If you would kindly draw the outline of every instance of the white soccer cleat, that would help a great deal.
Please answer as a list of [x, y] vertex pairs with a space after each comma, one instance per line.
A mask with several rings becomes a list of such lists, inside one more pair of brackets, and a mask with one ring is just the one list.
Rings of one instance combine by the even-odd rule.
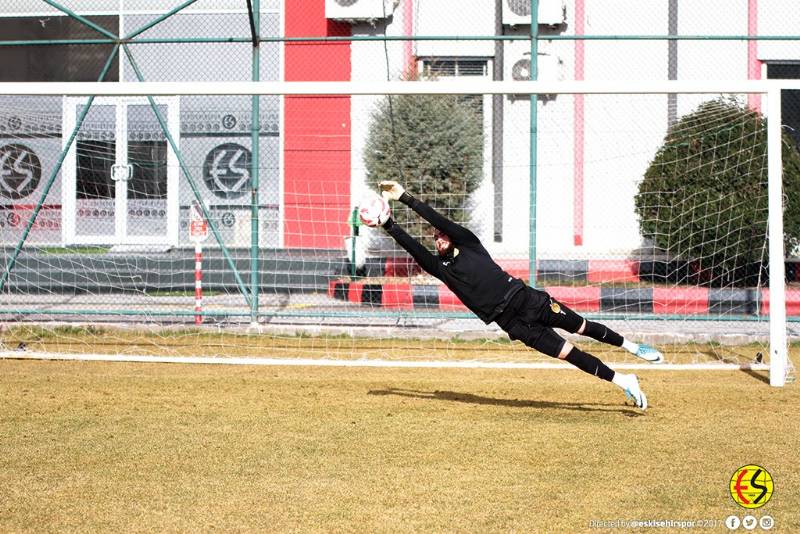
[[648, 362], [658, 364], [664, 362], [664, 358], [662, 353], [656, 349], [648, 345], [644, 344], [640, 344], [635, 356]]
[[647, 409], [647, 400], [646, 396], [640, 388], [638, 378], [633, 374], [625, 376], [625, 386], [622, 387], [627, 399], [631, 400], [636, 406], [644, 411]]

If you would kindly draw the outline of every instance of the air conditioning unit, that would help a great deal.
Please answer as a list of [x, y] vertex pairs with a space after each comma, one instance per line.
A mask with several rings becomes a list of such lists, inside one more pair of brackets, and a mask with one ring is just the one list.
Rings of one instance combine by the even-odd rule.
[[[531, 0], [503, 0], [503, 12], [502, 16], [503, 24], [515, 26], [518, 25], [530, 25], [531, 21]], [[537, 20], [539, 25], [556, 26], [566, 23], [564, 0], [538, 0], [538, 15]]]
[[[537, 81], [557, 81], [561, 79], [560, 73], [561, 61], [557, 56], [546, 54], [539, 54], [537, 66]], [[515, 81], [527, 81], [531, 80], [531, 61], [529, 56], [518, 59], [512, 63], [511, 70], [511, 78]]]
[[[525, 47], [521, 46], [507, 46], [504, 61], [506, 65], [505, 79], [516, 81], [527, 81], [531, 80], [531, 63], [529, 45]], [[537, 81], [558, 81], [563, 79], [562, 72], [562, 63], [560, 58], [552, 53], [538, 53], [537, 72]], [[515, 99], [529, 96], [527, 95], [518, 94], [511, 97]], [[542, 98], [550, 98], [550, 95], [538, 95]], [[524, 44], [521, 42], [513, 45]]]
[[325, 0], [325, 14], [326, 18], [334, 20], [355, 21], [377, 20], [387, 18], [391, 15], [398, 4], [400, 0]]
[[511, 71], [511, 78], [515, 81], [527, 81], [531, 79], [531, 63], [530, 58], [523, 58], [515, 61], [512, 66]]

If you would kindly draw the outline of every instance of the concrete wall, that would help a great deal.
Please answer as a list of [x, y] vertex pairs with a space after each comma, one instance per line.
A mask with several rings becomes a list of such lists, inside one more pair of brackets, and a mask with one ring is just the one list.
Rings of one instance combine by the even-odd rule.
[[[562, 96], [538, 99], [537, 242], [540, 259], [584, 259], [627, 258], [644, 245], [632, 205], [638, 183], [666, 133], [671, 113], [681, 116], [709, 97], [679, 95], [671, 112], [669, 96]], [[349, 231], [343, 220], [368, 190], [362, 156], [371, 114], [379, 97], [358, 96], [347, 99], [297, 100], [262, 98], [263, 129], [274, 133], [261, 141], [261, 201], [265, 206], [262, 243], [271, 246], [338, 248]], [[742, 80], [763, 75], [761, 61], [800, 61], [800, 42], [678, 41], [672, 48], [665, 40], [605, 41], [540, 40], [540, 65], [553, 58], [539, 76], [559, 79], [614, 80], [721, 79]], [[800, 12], [791, 0], [756, 0], [701, 2], [680, 0], [565, 0], [565, 24], [552, 28], [540, 25], [542, 35], [665, 35], [672, 15], [679, 34], [792, 35], [800, 25]], [[469, 58], [486, 60], [491, 78], [495, 51], [493, 41], [352, 42], [329, 46], [262, 44], [260, 76], [264, 80], [381, 80], [402, 78], [419, 58]], [[494, 2], [489, 0], [399, 0], [386, 20], [332, 23], [325, 18], [324, 0], [261, 0], [263, 35], [494, 35]], [[491, 106], [488, 97], [484, 104], [484, 181], [472, 199], [473, 227], [492, 251], [509, 258], [527, 258], [529, 244], [530, 152], [530, 98], [504, 98], [502, 241], [494, 242], [494, 184], [491, 160]], [[245, 80], [250, 78], [249, 43], [205, 45], [137, 45], [133, 50], [148, 80]], [[250, 35], [242, 2], [200, 0], [186, 11], [147, 31], [143, 37]], [[182, 124], [200, 123], [230, 109], [245, 118], [249, 99], [181, 99]], [[174, 6], [173, 2], [126, 0], [123, 26], [129, 31]], [[211, 145], [231, 141], [222, 130], [218, 139], [188, 137], [183, 143], [193, 168], [200, 169]], [[237, 220], [231, 238], [248, 244], [249, 215], [237, 200], [213, 200]], [[21, 0], [4, 10], [3, 16], [22, 14], [57, 16], [57, 11], [37, 0]], [[504, 41], [505, 78], [517, 60], [531, 57], [529, 41]], [[59, 141], [51, 136], [31, 141], [50, 163], [57, 155]], [[39, 197], [38, 189], [19, 202], [3, 202], [0, 223]], [[57, 227], [45, 226], [31, 237], [42, 242], [59, 241]], [[324, 203], [311, 186], [320, 179], [335, 198]], [[97, 13], [95, 0], [74, 1], [69, 8]], [[504, 26], [505, 34], [528, 35], [528, 25]], [[32, 120], [60, 122], [57, 102], [50, 118]], [[123, 67], [121, 79], [134, 79], [131, 67]], [[58, 185], [46, 201], [58, 205]], [[181, 189], [181, 205], [190, 200], [187, 189]], [[248, 147], [249, 137], [237, 141]]]
[[[649, 244], [642, 239], [634, 209], [634, 197], [644, 173], [665, 136], [670, 118], [668, 96], [586, 95], [579, 104], [573, 95], [560, 95], [554, 98], [538, 98], [537, 246], [540, 259], [623, 259]], [[671, 59], [675, 62], [671, 72], [669, 44], [663, 40], [595, 40], [579, 41], [541, 40], [538, 53], [557, 58], [555, 70], [541, 73], [559, 79], [610, 80], [654, 80], [749, 79], [754, 62], [747, 41], [679, 41]], [[677, 34], [746, 35], [754, 29], [758, 34], [796, 33], [798, 12], [790, 1], [690, 2], [675, 0], [566, 0], [566, 24], [555, 28], [540, 26], [541, 34], [642, 35], [667, 35], [670, 18], [677, 15]], [[490, 161], [486, 163], [484, 184], [474, 196], [475, 214], [473, 228], [494, 252], [510, 258], [527, 258], [529, 238], [528, 221], [530, 190], [529, 98], [505, 98], [504, 105], [503, 241], [492, 242], [493, 185]], [[415, 1], [412, 27], [416, 35], [494, 35], [494, 2]], [[385, 51], [383, 44], [352, 46], [352, 80], [397, 78], [403, 61], [402, 45], [391, 41]], [[490, 79], [494, 48], [490, 41], [417, 41], [413, 53], [426, 57], [485, 58], [488, 62]], [[373, 98], [360, 97], [353, 100], [353, 200], [364, 184], [363, 147]], [[401, 3], [391, 19], [374, 25], [354, 25], [354, 34], [402, 34], [404, 10]], [[757, 47], [757, 59], [800, 59], [798, 44], [760, 42]], [[530, 51], [529, 41], [505, 41], [505, 78], [510, 78], [510, 65]], [[677, 118], [691, 111], [711, 95], [678, 95], [675, 100]], [[505, 26], [506, 34], [528, 35], [529, 26]], [[748, 8], [757, 10], [758, 23], [753, 27]], [[486, 147], [491, 147], [491, 129], [486, 125]]]

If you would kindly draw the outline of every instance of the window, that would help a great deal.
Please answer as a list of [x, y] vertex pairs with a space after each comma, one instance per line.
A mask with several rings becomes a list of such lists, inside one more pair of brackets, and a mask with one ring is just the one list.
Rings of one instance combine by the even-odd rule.
[[465, 76], [488, 76], [488, 70], [487, 61], [480, 59], [458, 59], [436, 58], [427, 58], [422, 60], [423, 66], [423, 77], [428, 78], [444, 77]]
[[[448, 77], [486, 77], [489, 75], [488, 66], [488, 61], [484, 59], [448, 58], [441, 58], [432, 57], [421, 59], [422, 67], [422, 77], [434, 79]], [[483, 95], [461, 95], [459, 98], [467, 105], [474, 107], [482, 119], [484, 112]]]
[[[111, 44], [77, 44], [73, 45], [36, 45], [6, 46], [0, 47], [0, 81], [30, 82], [45, 81], [96, 81], [113, 48]], [[97, 39], [105, 36], [70, 17], [42, 15], [30, 17], [0, 17], [0, 35], [4, 41]], [[118, 16], [87, 16], [88, 19], [115, 34], [118, 32]], [[118, 81], [118, 53], [104, 81]]]
[[[784, 90], [781, 95], [782, 105], [781, 113], [782, 115], [782, 123], [787, 126], [786, 131], [794, 138], [799, 150], [800, 148], [800, 91], [796, 90]], [[770, 62], [767, 66], [767, 78], [772, 79], [800, 79], [800, 62]]]
[[[418, 59], [418, 65], [423, 78], [431, 79], [457, 77], [477, 77], [490, 79], [489, 60], [482, 58], [446, 57], [423, 57]], [[493, 170], [494, 166], [490, 167], [486, 165], [483, 151], [486, 146], [492, 146], [492, 155], [493, 159], [496, 153], [491, 141], [494, 130], [482, 128], [484, 139], [478, 157], [484, 164], [483, 173], [485, 177], [490, 177], [495, 186], [494, 205], [495, 221], [493, 230], [495, 243], [502, 241], [502, 186], [494, 182], [496, 175]], [[474, 110], [481, 124], [485, 126], [487, 117], [491, 123], [493, 100], [491, 96], [478, 94], [455, 95], [460, 105]], [[489, 143], [486, 142], [488, 135]]]

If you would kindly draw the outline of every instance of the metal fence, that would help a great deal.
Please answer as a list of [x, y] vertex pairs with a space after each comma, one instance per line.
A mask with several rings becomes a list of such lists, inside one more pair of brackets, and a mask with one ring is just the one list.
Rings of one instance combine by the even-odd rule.
[[[86, 98], [0, 96], [0, 237], [4, 252], [2, 315], [26, 319], [115, 320], [125, 317], [165, 322], [256, 322], [385, 321], [472, 317], [448, 291], [429, 279], [381, 232], [357, 226], [353, 209], [391, 166], [410, 189], [448, 213], [457, 209], [503, 267], [584, 313], [643, 318], [763, 319], [767, 314], [763, 255], [748, 253], [766, 247], [766, 152], [759, 152], [761, 124], [742, 132], [716, 108], [699, 113], [705, 125], [694, 137], [678, 142], [685, 120], [715, 96], [682, 94], [620, 95], [477, 95], [415, 118], [413, 103], [404, 117], [399, 96], [190, 96], [159, 98], [97, 98], [88, 107]], [[572, 0], [442, 2], [371, 0], [125, 2], [28, 0], [5, 8], [0, 17], [0, 81], [176, 81], [180, 82], [291, 81], [369, 81], [407, 79], [598, 81], [673, 80], [800, 78], [797, 11], [790, 1], [705, 3]], [[651, 231], [637, 208], [644, 178], [661, 149], [684, 142], [702, 144], [708, 151], [699, 161], [678, 153], [663, 168], [687, 177], [695, 165], [718, 182], [729, 180], [728, 170], [749, 176], [757, 197], [730, 186], [715, 200], [681, 188], [670, 191], [693, 203], [686, 240], [710, 244], [697, 250], [678, 238], [658, 239], [675, 215], [661, 210]], [[463, 139], [447, 119], [461, 105], [478, 125], [478, 144], [469, 157], [476, 179], [466, 180], [465, 164], [448, 160]], [[800, 95], [785, 91], [782, 112], [788, 139], [800, 140]], [[756, 93], [723, 96], [755, 124], [764, 110]], [[198, 273], [192, 220], [210, 223]], [[381, 165], [372, 158], [382, 125], [392, 154]], [[439, 145], [412, 146], [423, 130]], [[194, 309], [198, 276], [204, 291], [201, 310]], [[788, 282], [797, 278], [790, 248]], [[754, 215], [742, 215], [741, 205], [751, 203]], [[416, 237], [430, 238], [422, 225]], [[389, 114], [377, 119], [382, 103]]]

